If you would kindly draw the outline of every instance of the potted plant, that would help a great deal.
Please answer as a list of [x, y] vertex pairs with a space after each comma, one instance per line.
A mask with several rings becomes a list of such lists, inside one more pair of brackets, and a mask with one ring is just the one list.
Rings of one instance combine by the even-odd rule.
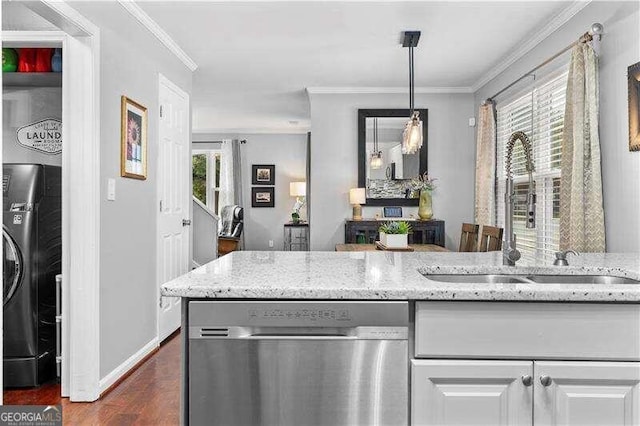
[[388, 248], [406, 248], [408, 245], [408, 235], [411, 231], [411, 227], [409, 223], [405, 221], [394, 221], [392, 222], [388, 222], [379, 227], [379, 231], [381, 244]]
[[418, 215], [421, 220], [428, 220], [433, 217], [432, 202], [432, 192], [436, 187], [435, 182], [437, 179], [429, 176], [427, 172], [411, 180], [411, 189], [415, 191], [419, 191], [419, 206]]

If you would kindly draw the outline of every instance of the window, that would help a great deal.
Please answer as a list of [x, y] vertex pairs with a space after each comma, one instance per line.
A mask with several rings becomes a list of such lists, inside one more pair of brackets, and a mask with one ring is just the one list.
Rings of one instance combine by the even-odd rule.
[[214, 150], [209, 151], [194, 151], [192, 158], [193, 190], [193, 195], [210, 209], [219, 214], [220, 184], [220, 165], [221, 155], [220, 151]]
[[[537, 86], [514, 100], [503, 105], [497, 104], [497, 184], [498, 196], [496, 196], [498, 224], [504, 227], [504, 219], [505, 165], [505, 149], [506, 143], [513, 132], [524, 131], [533, 143], [534, 177], [537, 199], [536, 220], [536, 229], [526, 229], [526, 200], [516, 201], [514, 212], [514, 230], [517, 246], [521, 253], [523, 259], [532, 260], [537, 257], [553, 259], [553, 253], [559, 249], [559, 207], [561, 151], [567, 79], [567, 71]], [[526, 197], [528, 185], [528, 178], [525, 168], [525, 160], [523, 146], [518, 142], [515, 147], [512, 155], [514, 179], [514, 188], [517, 196]]]

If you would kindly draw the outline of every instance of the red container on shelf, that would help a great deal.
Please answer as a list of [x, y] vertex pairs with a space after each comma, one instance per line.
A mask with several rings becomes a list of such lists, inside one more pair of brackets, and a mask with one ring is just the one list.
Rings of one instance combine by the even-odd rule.
[[19, 48], [18, 51], [19, 58], [18, 59], [18, 72], [35, 72], [36, 64], [36, 51], [39, 49], [33, 48]]
[[51, 72], [52, 70], [51, 65], [51, 61], [54, 49], [50, 48], [36, 48], [36, 53], [35, 72]]

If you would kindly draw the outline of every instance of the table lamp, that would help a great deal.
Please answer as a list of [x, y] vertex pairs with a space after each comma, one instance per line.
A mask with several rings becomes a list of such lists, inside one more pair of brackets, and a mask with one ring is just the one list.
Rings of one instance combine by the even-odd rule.
[[300, 210], [304, 204], [304, 198], [306, 195], [306, 182], [290, 182], [290, 196], [296, 197], [296, 202], [293, 208], [292, 213], [292, 222], [296, 223], [300, 222]]
[[362, 220], [362, 209], [361, 205], [366, 203], [366, 193], [365, 188], [354, 188], [350, 189], [349, 196], [350, 202], [353, 206], [353, 220]]

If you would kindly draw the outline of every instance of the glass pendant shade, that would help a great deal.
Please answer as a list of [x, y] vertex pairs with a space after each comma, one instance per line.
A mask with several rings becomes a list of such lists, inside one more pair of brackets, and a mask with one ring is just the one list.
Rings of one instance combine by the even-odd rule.
[[383, 152], [379, 151], [371, 154], [370, 165], [372, 170], [373, 169], [379, 169], [382, 167], [383, 163], [382, 157], [382, 153]]
[[415, 111], [410, 119], [407, 123], [403, 133], [402, 152], [404, 154], [414, 154], [418, 152], [422, 146], [423, 140], [422, 122], [419, 117], [419, 112]]

